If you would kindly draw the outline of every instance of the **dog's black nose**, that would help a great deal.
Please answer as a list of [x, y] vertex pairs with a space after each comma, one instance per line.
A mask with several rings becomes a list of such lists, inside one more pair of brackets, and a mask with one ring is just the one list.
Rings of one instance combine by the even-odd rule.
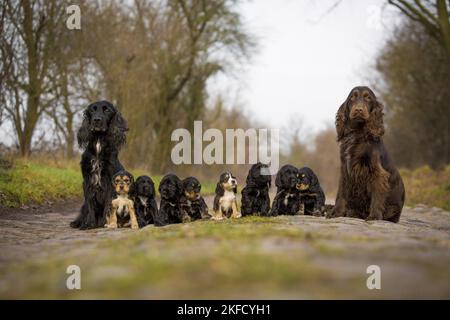
[[95, 118], [93, 118], [93, 122], [96, 124], [99, 124], [101, 122], [101, 118], [97, 117]]

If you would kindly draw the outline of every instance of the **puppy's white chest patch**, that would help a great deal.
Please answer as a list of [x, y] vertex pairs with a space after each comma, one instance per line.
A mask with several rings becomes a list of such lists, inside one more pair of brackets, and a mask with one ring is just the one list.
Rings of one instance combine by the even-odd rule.
[[140, 201], [142, 205], [146, 207], [147, 206], [147, 202], [146, 204], [148, 198], [144, 196], [139, 196]]
[[289, 193], [285, 196], [285, 197], [283, 201], [284, 205], [287, 206], [288, 204], [289, 198], [290, 198], [294, 195]]
[[128, 197], [123, 196], [119, 196], [116, 203], [117, 205], [117, 215], [120, 216], [125, 217], [129, 215], [129, 209], [130, 201], [128, 198]]
[[233, 191], [225, 191], [224, 194], [221, 199], [221, 206], [226, 210], [230, 208], [231, 208], [233, 202], [235, 201], [236, 197]]

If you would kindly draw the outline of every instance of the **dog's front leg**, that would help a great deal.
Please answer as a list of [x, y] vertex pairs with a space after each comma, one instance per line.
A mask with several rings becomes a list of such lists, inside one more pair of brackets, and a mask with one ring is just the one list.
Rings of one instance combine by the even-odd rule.
[[109, 215], [109, 218], [108, 215], [106, 219], [107, 223], [105, 225], [106, 228], [117, 228], [117, 206], [113, 204], [112, 209]]
[[340, 174], [338, 190], [337, 194], [334, 208], [329, 212], [327, 213], [326, 218], [330, 218], [343, 217], [346, 215], [347, 208], [347, 204], [344, 195], [345, 190], [344, 189], [344, 170], [345, 169], [341, 168], [341, 174]]
[[131, 229], [139, 229], [139, 226], [136, 215], [133, 203], [134, 202], [130, 201], [129, 210], [130, 219], [131, 225]]
[[371, 199], [370, 210], [369, 215], [366, 220], [382, 220], [385, 209], [385, 203], [387, 195], [389, 191], [389, 173], [382, 168], [380, 163], [378, 163], [375, 177], [370, 182], [369, 190], [371, 193]]
[[261, 206], [260, 212], [261, 216], [270, 216], [269, 212], [270, 210], [270, 199], [268, 195], [268, 193], [266, 197], [265, 197]]
[[238, 212], [237, 205], [237, 203], [235, 199], [232, 203], [232, 213], [231, 218], [240, 218], [242, 216], [240, 212]]

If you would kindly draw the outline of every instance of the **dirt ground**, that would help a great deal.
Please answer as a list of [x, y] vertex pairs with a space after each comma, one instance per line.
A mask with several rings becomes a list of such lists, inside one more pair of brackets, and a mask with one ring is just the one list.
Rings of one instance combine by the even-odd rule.
[[[68, 224], [77, 214], [81, 202], [74, 200], [44, 208], [0, 209], [0, 298], [60, 298], [65, 299], [90, 298], [133, 298], [142, 299], [173, 298], [204, 299], [225, 298], [286, 299], [335, 298], [343, 299], [356, 298], [371, 299], [390, 298], [450, 298], [450, 213], [438, 208], [432, 208], [421, 205], [404, 209], [400, 223], [396, 224], [382, 221], [367, 222], [350, 218], [329, 219], [304, 216], [284, 216], [273, 218], [250, 217], [220, 222], [204, 221], [157, 228], [150, 226], [137, 231], [126, 229], [114, 230], [100, 229], [85, 231], [71, 229]], [[80, 266], [82, 290], [68, 290], [66, 286], [66, 267], [73, 264]], [[381, 290], [369, 290], [365, 282], [370, 275], [365, 272], [370, 264], [381, 267]], [[207, 202], [211, 203], [211, 197], [207, 197]]]

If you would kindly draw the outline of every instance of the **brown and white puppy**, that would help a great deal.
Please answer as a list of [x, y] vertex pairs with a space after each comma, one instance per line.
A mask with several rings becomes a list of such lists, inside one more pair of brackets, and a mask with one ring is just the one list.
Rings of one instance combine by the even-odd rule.
[[221, 220], [225, 218], [240, 218], [242, 213], [238, 212], [237, 205], [236, 197], [237, 189], [237, 181], [235, 177], [230, 172], [226, 172], [221, 174], [219, 181], [216, 186], [214, 202], [213, 206], [214, 212], [213, 220]]
[[109, 228], [126, 227], [130, 227], [133, 229], [138, 229], [139, 227], [134, 207], [134, 203], [133, 200], [129, 199], [130, 188], [132, 187], [133, 183], [133, 176], [128, 172], [123, 170], [116, 173], [113, 177], [113, 181], [112, 183], [116, 193], [117, 197], [112, 200], [111, 211], [108, 216], [107, 214], [105, 227]]

